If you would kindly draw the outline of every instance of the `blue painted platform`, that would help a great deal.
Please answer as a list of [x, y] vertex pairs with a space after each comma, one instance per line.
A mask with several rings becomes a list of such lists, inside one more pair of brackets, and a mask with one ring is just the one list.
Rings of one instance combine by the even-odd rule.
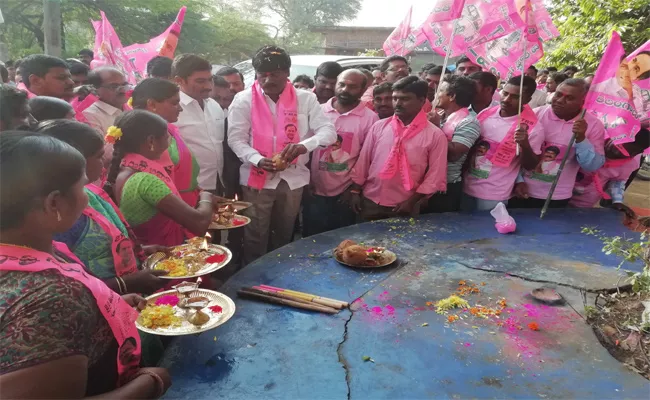
[[[650, 383], [607, 354], [583, 319], [583, 290], [613, 287], [622, 273], [616, 270], [619, 260], [602, 253], [600, 241], [579, 232], [583, 226], [596, 226], [609, 235], [639, 236], [622, 226], [622, 214], [606, 209], [575, 210], [550, 210], [542, 222], [537, 211], [517, 210], [512, 213], [518, 224], [517, 232], [506, 236], [497, 233], [489, 213], [428, 215], [415, 220], [397, 219], [362, 224], [303, 239], [268, 254], [232, 277], [222, 290], [236, 302], [237, 313], [228, 323], [203, 335], [177, 338], [167, 351], [163, 366], [170, 368], [173, 384], [165, 398], [208, 399], [334, 399], [513, 398], [649, 398]], [[237, 298], [237, 288], [263, 284], [303, 291], [351, 302], [353, 306], [333, 316], [309, 312]], [[358, 270], [339, 265], [331, 256], [331, 249], [344, 239], [385, 246], [396, 252], [399, 258], [395, 265], [381, 270]], [[458, 311], [460, 319], [450, 324], [446, 315], [439, 315], [431, 304], [454, 293], [460, 280], [477, 284], [481, 292], [465, 297], [473, 305], [495, 306], [502, 297], [508, 303], [501, 316], [484, 319]], [[527, 293], [542, 285], [555, 287], [569, 301], [565, 306], [549, 307], [534, 303]], [[529, 329], [530, 322], [538, 323], [539, 331]], [[640, 270], [641, 264], [624, 266], [632, 270]]]

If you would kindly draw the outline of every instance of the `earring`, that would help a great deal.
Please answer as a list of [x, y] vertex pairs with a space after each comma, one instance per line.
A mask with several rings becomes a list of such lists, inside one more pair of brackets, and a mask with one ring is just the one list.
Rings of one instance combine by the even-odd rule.
[[60, 222], [62, 221], [62, 218], [59, 211], [57, 209], [57, 221]]

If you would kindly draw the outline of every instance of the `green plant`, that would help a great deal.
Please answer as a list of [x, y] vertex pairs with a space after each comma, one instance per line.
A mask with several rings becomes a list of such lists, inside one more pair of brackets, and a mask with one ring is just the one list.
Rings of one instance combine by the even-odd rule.
[[610, 237], [605, 236], [603, 232], [592, 227], [583, 227], [581, 232], [589, 235], [594, 236], [601, 240], [604, 244], [602, 250], [607, 255], [614, 255], [620, 257], [621, 261], [618, 266], [619, 270], [625, 262], [633, 263], [641, 260], [644, 265], [641, 272], [626, 271], [628, 277], [628, 281], [632, 286], [633, 293], [650, 294], [650, 238], [645, 232], [641, 233], [639, 242], [633, 239], [618, 236]]
[[584, 308], [586, 318], [589, 319], [593, 318], [598, 314], [598, 310], [595, 308], [597, 307], [585, 305]]

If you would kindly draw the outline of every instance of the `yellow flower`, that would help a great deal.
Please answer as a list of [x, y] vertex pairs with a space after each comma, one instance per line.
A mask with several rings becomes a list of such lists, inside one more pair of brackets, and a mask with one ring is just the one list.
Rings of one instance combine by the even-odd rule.
[[111, 126], [107, 129], [107, 133], [105, 139], [107, 143], [113, 144], [117, 142], [122, 136], [123, 134], [121, 129], [115, 126]]
[[132, 108], [133, 106], [133, 99], [131, 96], [128, 101], [127, 100], [127, 104], [130, 105], [128, 106]]

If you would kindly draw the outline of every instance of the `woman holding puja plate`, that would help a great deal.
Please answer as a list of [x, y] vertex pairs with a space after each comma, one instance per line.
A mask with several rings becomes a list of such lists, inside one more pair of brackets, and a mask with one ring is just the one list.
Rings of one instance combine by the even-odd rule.
[[109, 128], [106, 141], [113, 142], [114, 152], [105, 189], [114, 199], [138, 238], [144, 244], [155, 244], [169, 247], [180, 245], [187, 239], [204, 235], [212, 220], [214, 209], [222, 198], [217, 197], [208, 192], [201, 192], [196, 208], [189, 205], [182, 199], [179, 191], [169, 174], [162, 164], [161, 156], [167, 151], [170, 141], [167, 121], [155, 114], [141, 110], [134, 110], [118, 116], [114, 127]]
[[82, 214], [89, 201], [84, 188], [87, 183], [84, 157], [72, 147], [58, 139], [37, 133], [9, 131], [0, 134], [0, 179], [10, 190], [0, 191], [0, 334], [0, 384], [3, 398], [80, 398], [98, 395], [113, 398], [159, 398], [170, 385], [169, 373], [163, 368], [139, 368], [141, 349], [140, 340], [134, 322], [138, 315], [134, 307], [144, 308], [144, 299], [136, 295], [119, 296], [100, 280], [89, 274], [81, 262], [64, 244], [53, 242], [54, 234], [68, 231]]
[[200, 169], [198, 162], [181, 137], [178, 129], [173, 123], [177, 121], [179, 115], [182, 110], [178, 86], [172, 82], [164, 79], [154, 78], [148, 78], [139, 83], [134, 90], [132, 96], [132, 105], [134, 109], [146, 110], [158, 115], [167, 121], [168, 131], [171, 137], [169, 146], [166, 153], [161, 157], [161, 164], [173, 165], [170, 175], [179, 192], [182, 199], [193, 208], [197, 203], [200, 191], [197, 180]]

